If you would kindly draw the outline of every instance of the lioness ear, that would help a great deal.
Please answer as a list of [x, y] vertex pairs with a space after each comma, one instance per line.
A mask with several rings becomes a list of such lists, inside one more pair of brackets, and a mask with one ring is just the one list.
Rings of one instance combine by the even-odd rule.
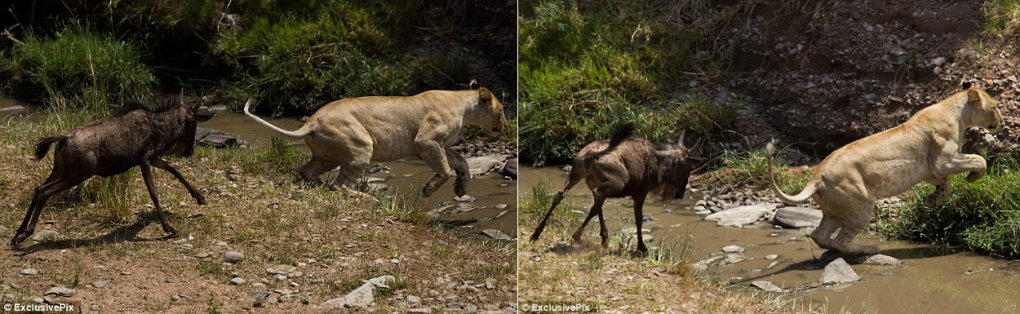
[[968, 81], [963, 81], [961, 84], [961, 89], [963, 90], [967, 90], [971, 88], [972, 87], [972, 83]]
[[479, 98], [480, 102], [487, 102], [491, 101], [494, 96], [487, 88], [482, 87], [482, 88], [477, 89], [479, 90]]
[[476, 79], [472, 79], [469, 83], [468, 85], [469, 89], [479, 89], [480, 85], [477, 81]]
[[981, 97], [977, 91], [972, 89], [968, 89], [967, 91], [968, 103], [977, 103], [979, 102]]

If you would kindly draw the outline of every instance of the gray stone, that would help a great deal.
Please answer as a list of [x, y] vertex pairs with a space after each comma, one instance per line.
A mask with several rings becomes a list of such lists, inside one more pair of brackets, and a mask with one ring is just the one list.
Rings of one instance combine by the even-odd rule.
[[481, 231], [481, 233], [491, 238], [498, 240], [513, 240], [513, 238], [505, 234], [501, 231], [497, 229], [485, 229]]
[[745, 251], [745, 249], [739, 246], [735, 245], [730, 245], [725, 247], [724, 248], [723, 246], [722, 251], [726, 253], [741, 253]]
[[387, 284], [395, 280], [395, 277], [388, 275], [382, 276], [370, 279], [365, 283], [348, 294], [346, 296], [329, 300], [324, 303], [326, 307], [334, 309], [347, 308], [367, 308], [374, 303], [374, 294], [376, 287], [388, 287]]
[[764, 256], [764, 259], [769, 260], [774, 260], [778, 258], [778, 255], [776, 254], [771, 254]]
[[431, 309], [429, 308], [417, 308], [413, 309], [410, 309], [406, 312], [409, 314], [429, 314], [431, 313]]
[[786, 227], [792, 228], [817, 227], [822, 218], [822, 212], [818, 209], [803, 207], [784, 207], [777, 210], [773, 219], [773, 223]]
[[53, 295], [55, 296], [66, 297], [70, 297], [74, 296], [76, 291], [73, 289], [71, 289], [63, 287], [52, 287], [43, 294], [45, 296]]
[[421, 302], [421, 301], [420, 297], [413, 295], [408, 295], [406, 299], [409, 304], [420, 304]]
[[92, 285], [93, 287], [98, 288], [104, 288], [108, 285], [108, 281], [102, 280], [98, 280], [92, 283]]
[[860, 278], [847, 262], [843, 258], [839, 258], [826, 265], [821, 276], [820, 280], [823, 284], [844, 283], [850, 283], [858, 281]]
[[506, 161], [506, 162], [500, 171], [500, 174], [504, 176], [509, 177], [513, 179], [517, 179], [518, 173], [518, 162], [517, 158], [513, 158]]
[[224, 260], [230, 263], [237, 263], [243, 260], [245, 256], [241, 253], [236, 251], [229, 251], [224, 254]]
[[20, 274], [23, 275], [29, 276], [30, 275], [35, 275], [39, 274], [39, 271], [36, 269], [32, 268], [29, 268], [21, 270]]
[[703, 218], [708, 221], [715, 221], [718, 226], [739, 227], [756, 222], [766, 216], [780, 204], [775, 203], [763, 203], [732, 208], [714, 213]]
[[243, 279], [239, 277], [234, 277], [234, 278], [230, 280], [230, 284], [235, 285], [242, 285], [246, 283], [247, 282]]
[[490, 172], [499, 168], [502, 161], [509, 157], [508, 155], [489, 155], [487, 156], [479, 156], [466, 158], [466, 160], [471, 176], [474, 177]]
[[723, 256], [714, 256], [702, 260], [697, 262], [693, 264], [693, 268], [696, 274], [697, 273], [707, 271], [709, 267], [709, 265], [718, 260], [723, 258]]
[[33, 235], [32, 239], [36, 241], [53, 241], [58, 239], [59, 233], [55, 231], [51, 230], [43, 230], [38, 232]]
[[769, 281], [753, 281], [749, 284], [753, 287], [769, 292], [783, 292], [783, 289], [773, 283]]
[[901, 266], [904, 264], [900, 260], [893, 257], [881, 254], [877, 254], [869, 257], [862, 263], [870, 265], [889, 266]]
[[723, 264], [735, 264], [743, 261], [747, 259], [743, 255], [739, 254], [727, 254], [723, 260]]
[[238, 146], [239, 143], [237, 138], [227, 134], [222, 131], [208, 128], [198, 127], [195, 133], [195, 141], [199, 144], [218, 148], [222, 148]]
[[279, 264], [281, 265], [278, 265], [267, 268], [267, 273], [271, 275], [285, 275], [290, 273], [297, 269], [295, 267], [291, 265]]

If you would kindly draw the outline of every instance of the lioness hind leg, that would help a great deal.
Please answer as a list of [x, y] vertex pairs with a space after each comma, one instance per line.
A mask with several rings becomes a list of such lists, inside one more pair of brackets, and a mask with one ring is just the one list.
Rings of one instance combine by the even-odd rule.
[[836, 230], [838, 226], [833, 218], [828, 215], [824, 215], [819, 225], [815, 230], [811, 232], [810, 236], [814, 242], [822, 248], [829, 249], [834, 249], [831, 236]]
[[315, 185], [322, 185], [323, 181], [318, 177], [322, 174], [336, 167], [337, 163], [332, 163], [313, 157], [311, 160], [300, 168], [299, 172], [303, 179]]
[[842, 225], [838, 234], [833, 242], [833, 249], [846, 253], [853, 254], [876, 254], [878, 250], [877, 246], [866, 245], [859, 245], [852, 242], [855, 237], [865, 228], [870, 221], [872, 214], [872, 208], [874, 204], [869, 202], [856, 208], [846, 208], [856, 212], [847, 212], [853, 217], [855, 213], [857, 217], [843, 221]]

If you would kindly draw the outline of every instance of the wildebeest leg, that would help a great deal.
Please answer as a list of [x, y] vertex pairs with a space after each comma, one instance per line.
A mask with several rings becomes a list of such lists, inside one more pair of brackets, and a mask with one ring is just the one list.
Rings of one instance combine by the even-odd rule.
[[600, 207], [597, 215], [599, 220], [600, 226], [600, 236], [602, 241], [601, 245], [605, 248], [608, 248], [608, 242], [609, 234], [605, 222], [602, 208]]
[[207, 204], [204, 198], [182, 175], [179, 171], [174, 168], [166, 161], [160, 158], [157, 158], [151, 161], [152, 166], [166, 171], [170, 173], [181, 183], [182, 183], [192, 197], [196, 200], [198, 204], [203, 205]]
[[467, 194], [467, 183], [471, 175], [469, 167], [463, 156], [456, 152], [451, 148], [447, 147], [445, 150], [447, 161], [450, 166], [456, 173], [456, 177], [454, 185], [454, 191], [457, 196], [462, 196]]
[[568, 175], [568, 179], [564, 186], [553, 198], [551, 206], [538, 226], [530, 238], [531, 241], [535, 241], [539, 238], [545, 227], [547, 222], [556, 206], [563, 200], [564, 194], [580, 181], [584, 177], [583, 170], [578, 167], [573, 167]]
[[605, 201], [605, 197], [595, 196], [593, 204], [586, 218], [581, 225], [575, 232], [572, 237], [575, 242], [580, 242], [582, 234], [587, 225], [592, 218], [599, 214]]
[[55, 176], [56, 170], [46, 181], [35, 189], [32, 201], [22, 223], [11, 242], [12, 247], [15, 248], [26, 239], [33, 234], [38, 220], [46, 201], [51, 197], [56, 194], [66, 190], [83, 182], [88, 178], [88, 176], [67, 178]]
[[154, 205], [154, 209], [157, 213], [164, 231], [171, 234], [171, 236], [176, 237], [178, 233], [169, 223], [166, 218], [159, 203], [157, 194], [153, 185], [148, 160], [139, 166], [150, 197]]
[[633, 196], [634, 206], [634, 212], [636, 227], [636, 233], [638, 245], [638, 250], [642, 252], [647, 252], [647, 249], [643, 241], [642, 231], [643, 217], [643, 205], [645, 198], [645, 194], [641, 194]]

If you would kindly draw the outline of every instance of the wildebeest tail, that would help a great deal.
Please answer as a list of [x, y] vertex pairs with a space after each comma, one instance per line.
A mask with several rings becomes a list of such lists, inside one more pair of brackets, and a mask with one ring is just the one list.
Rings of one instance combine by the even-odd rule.
[[34, 155], [37, 160], [40, 160], [45, 157], [53, 143], [65, 140], [67, 138], [64, 136], [52, 136], [48, 137], [44, 137], [37, 142]]
[[584, 166], [587, 167], [603, 156], [611, 152], [621, 143], [632, 135], [635, 129], [635, 126], [633, 122], [624, 122], [618, 123], [612, 129], [608, 145], [604, 150], [587, 155], [584, 159]]

